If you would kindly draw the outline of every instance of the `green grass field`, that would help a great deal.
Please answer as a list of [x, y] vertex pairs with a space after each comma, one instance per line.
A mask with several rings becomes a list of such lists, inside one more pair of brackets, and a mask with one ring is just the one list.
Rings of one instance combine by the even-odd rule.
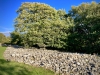
[[6, 47], [0, 47], [0, 59], [4, 59], [3, 54], [6, 49]]
[[6, 48], [7, 47], [0, 47], [0, 75], [55, 75], [55, 73], [49, 70], [47, 70], [41, 67], [35, 67], [28, 65], [20, 63], [7, 61], [4, 59], [3, 54]]

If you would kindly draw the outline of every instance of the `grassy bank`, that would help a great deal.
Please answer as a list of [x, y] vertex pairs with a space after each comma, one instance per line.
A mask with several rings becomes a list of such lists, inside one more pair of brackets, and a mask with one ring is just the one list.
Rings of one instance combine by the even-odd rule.
[[3, 54], [6, 49], [6, 47], [0, 47], [0, 59], [4, 59]]
[[24, 64], [15, 62], [11, 62], [4, 60], [3, 54], [6, 48], [7, 47], [0, 47], [0, 75], [55, 75], [55, 73], [49, 70], [47, 70], [41, 67], [35, 67]]

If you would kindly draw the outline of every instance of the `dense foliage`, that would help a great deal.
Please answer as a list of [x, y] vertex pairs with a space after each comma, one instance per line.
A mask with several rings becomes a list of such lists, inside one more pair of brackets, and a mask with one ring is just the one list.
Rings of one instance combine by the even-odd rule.
[[74, 31], [72, 32], [70, 36], [68, 36], [69, 40], [68, 38], [69, 51], [70, 50], [81, 52], [93, 53], [97, 53], [100, 52], [99, 50], [100, 46], [100, 3], [96, 4], [98, 3], [92, 2], [91, 4], [87, 3], [84, 3], [76, 7], [74, 6], [73, 5], [72, 9], [69, 14], [73, 17], [75, 25], [74, 27]]
[[43, 46], [59, 48], [65, 48], [66, 44], [66, 42], [65, 42], [68, 35], [68, 33], [66, 33], [69, 27], [73, 25], [71, 22], [72, 22], [72, 21], [70, 17], [66, 18], [65, 15], [66, 14], [64, 10], [57, 10], [48, 5], [41, 3], [23, 3], [19, 9], [18, 8], [17, 14], [18, 12], [18, 16], [15, 20], [15, 31], [11, 34], [13, 38], [13, 40], [12, 42], [14, 42], [14, 40], [17, 45], [18, 43], [22, 44], [26, 47], [29, 46], [29, 47], [38, 44], [36, 45]]
[[0, 33], [0, 43], [6, 43], [10, 42], [10, 38], [5, 36], [3, 33]]
[[0, 33], [0, 43], [6, 42], [5, 41], [6, 38], [4, 34]]
[[76, 7], [77, 6], [73, 6], [71, 10], [70, 10], [68, 14], [63, 10], [57, 10], [50, 6], [46, 4], [40, 3], [29, 3], [25, 2], [27, 3], [23, 3], [19, 9], [17, 10], [18, 16], [15, 20], [15, 31], [11, 33], [12, 41], [12, 43], [16, 44], [23, 45], [26, 47], [30, 47], [34, 45], [38, 45], [42, 47], [51, 47], [65, 49], [68, 51], [74, 51], [92, 53], [99, 53], [100, 43], [100, 7], [100, 3], [94, 3], [96, 2], [88, 3], [83, 3], [80, 5]]

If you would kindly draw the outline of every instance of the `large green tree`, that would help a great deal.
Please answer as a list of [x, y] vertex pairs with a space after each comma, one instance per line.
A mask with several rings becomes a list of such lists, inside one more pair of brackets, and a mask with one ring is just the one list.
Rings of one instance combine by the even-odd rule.
[[73, 26], [73, 20], [69, 17], [66, 18], [65, 16], [66, 12], [63, 10], [57, 10], [46, 4], [42, 3], [29, 3], [25, 2], [27, 3], [23, 3], [17, 11], [18, 15], [18, 16], [15, 20], [15, 29], [14, 33], [19, 33], [21, 41], [24, 45], [25, 46], [31, 46], [36, 45], [36, 44], [50, 47], [61, 48], [65, 48], [66, 46], [66, 41], [67, 37], [69, 34], [68, 35], [68, 30], [70, 26]]
[[99, 52], [100, 44], [100, 3], [91, 2], [93, 3], [89, 4], [91, 3], [82, 3], [81, 5], [77, 6], [78, 7], [73, 6], [69, 13], [72, 17], [74, 19], [75, 27], [73, 28], [73, 32], [71, 32], [71, 35], [67, 38], [69, 38], [68, 41], [69, 48], [71, 51], [71, 49], [75, 51], [83, 52], [94, 53], [99, 53], [100, 51]]
[[2, 43], [6, 42], [7, 38], [6, 37], [3, 33], [0, 33], [0, 43]]
[[0, 33], [0, 43], [10, 43], [10, 37], [6, 37], [3, 33]]

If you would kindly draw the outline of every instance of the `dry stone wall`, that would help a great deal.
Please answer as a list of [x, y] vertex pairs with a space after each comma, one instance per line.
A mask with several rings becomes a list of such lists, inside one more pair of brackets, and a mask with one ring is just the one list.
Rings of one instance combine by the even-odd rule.
[[60, 73], [62, 75], [100, 75], [100, 57], [96, 55], [85, 54], [73, 53], [59, 52], [55, 50], [45, 50], [39, 49], [33, 48], [35, 49], [27, 49], [19, 48], [7, 47], [7, 49], [4, 53], [4, 56], [7, 60], [20, 62], [31, 65], [44, 67], [48, 69], [50, 69], [56, 72], [56, 73]]

